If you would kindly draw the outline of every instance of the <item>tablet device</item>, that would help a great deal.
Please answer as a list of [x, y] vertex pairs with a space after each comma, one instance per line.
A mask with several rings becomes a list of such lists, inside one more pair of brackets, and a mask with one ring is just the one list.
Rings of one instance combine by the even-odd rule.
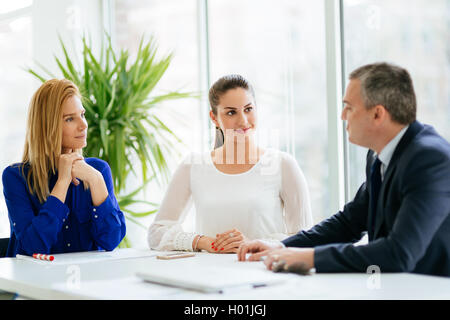
[[272, 272], [268, 270], [243, 268], [222, 267], [194, 266], [185, 266], [164, 264], [160, 267], [138, 272], [136, 276], [146, 281], [159, 284], [183, 288], [209, 293], [222, 293], [227, 290], [234, 289], [241, 287], [250, 288], [265, 286], [272, 284], [279, 283], [286, 280], [286, 275], [278, 274]]

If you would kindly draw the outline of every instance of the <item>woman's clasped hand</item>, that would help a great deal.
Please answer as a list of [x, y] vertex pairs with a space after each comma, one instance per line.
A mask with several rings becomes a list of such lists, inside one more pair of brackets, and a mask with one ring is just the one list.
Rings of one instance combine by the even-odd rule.
[[76, 152], [67, 151], [67, 153], [62, 153], [58, 160], [58, 170], [60, 179], [64, 179], [68, 181], [69, 182], [73, 182], [76, 186], [80, 184], [77, 178], [73, 173], [73, 167], [74, 163], [78, 160], [83, 160], [84, 158], [83, 156]]
[[236, 229], [232, 229], [216, 235], [214, 242], [212, 242], [211, 247], [215, 252], [220, 253], [237, 253], [239, 247], [243, 242], [247, 240], [247, 239], [243, 233]]

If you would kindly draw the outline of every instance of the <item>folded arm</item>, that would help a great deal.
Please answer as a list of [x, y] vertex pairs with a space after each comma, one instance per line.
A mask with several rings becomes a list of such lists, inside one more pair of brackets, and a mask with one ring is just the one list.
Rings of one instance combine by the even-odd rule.
[[[90, 184], [92, 198], [93, 198], [91, 205], [91, 234], [95, 242], [103, 249], [110, 251], [116, 248], [124, 237], [126, 233], [126, 225], [124, 216], [115, 197], [111, 171], [109, 166], [105, 161], [105, 165], [101, 172], [100, 180], [99, 184]], [[105, 199], [100, 203], [94, 199], [96, 195], [100, 195], [100, 199]], [[99, 187], [99, 190], [94, 189]]]
[[57, 241], [58, 234], [61, 230], [63, 225], [69, 214], [69, 208], [62, 202], [57, 197], [49, 196], [36, 215], [34, 211], [25, 180], [20, 173], [21, 169], [9, 167], [4, 170], [2, 177], [5, 201], [7, 205], [11, 229], [15, 235], [18, 242], [19, 251], [22, 251], [29, 255], [36, 253], [50, 253], [51, 248]]

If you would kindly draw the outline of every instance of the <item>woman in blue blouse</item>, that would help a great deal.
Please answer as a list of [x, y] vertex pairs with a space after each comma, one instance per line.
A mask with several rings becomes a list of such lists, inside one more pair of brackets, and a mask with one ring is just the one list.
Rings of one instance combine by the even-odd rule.
[[82, 105], [79, 90], [71, 81], [65, 79], [59, 80], [54, 79], [46, 82], [35, 93], [30, 104], [25, 145], [22, 162], [7, 167], [2, 173], [4, 195], [8, 210], [11, 232], [7, 256], [13, 257], [17, 254], [25, 254], [42, 253], [46, 254], [98, 250], [112, 250], [116, 248], [125, 235], [126, 229], [124, 216], [119, 207], [114, 194], [110, 168], [105, 161], [94, 158], [82, 158], [82, 148], [86, 146], [87, 130], [88, 125], [84, 116], [85, 111]]

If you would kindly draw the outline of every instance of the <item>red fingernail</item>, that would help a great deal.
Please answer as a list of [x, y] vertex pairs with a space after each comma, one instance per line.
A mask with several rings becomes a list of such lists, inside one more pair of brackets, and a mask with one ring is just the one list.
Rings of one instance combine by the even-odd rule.
[[214, 242], [211, 244], [214, 245]]
[[224, 250], [224, 248], [221, 248], [221, 250]]
[[215, 248], [215, 252], [216, 251], [219, 249]]

